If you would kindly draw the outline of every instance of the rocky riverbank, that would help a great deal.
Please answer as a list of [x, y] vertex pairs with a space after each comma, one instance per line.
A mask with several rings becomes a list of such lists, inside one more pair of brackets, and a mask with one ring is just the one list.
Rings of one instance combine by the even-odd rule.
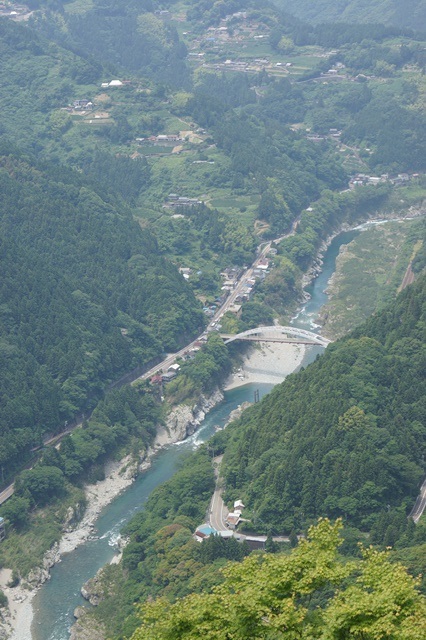
[[[107, 630], [103, 628], [94, 612], [93, 608], [78, 606], [74, 612], [76, 621], [71, 630], [70, 640], [105, 640], [107, 637]], [[114, 588], [114, 578], [111, 579], [111, 574], [107, 565], [98, 570], [95, 576], [87, 581], [80, 590], [82, 595], [94, 608], [107, 597], [110, 596], [111, 592]], [[251, 404], [250, 402], [244, 402], [230, 413], [224, 428], [230, 423], [240, 417], [244, 410], [248, 408]], [[109, 564], [118, 564], [121, 559], [121, 551]], [[120, 547], [124, 547], [127, 541], [122, 541]]]
[[61, 556], [72, 551], [78, 546], [86, 542], [92, 536], [96, 521], [101, 511], [134, 481], [137, 475], [149, 468], [154, 455], [163, 447], [183, 440], [195, 432], [211, 409], [223, 399], [223, 395], [218, 389], [209, 397], [202, 396], [195, 406], [181, 405], [171, 411], [165, 425], [159, 427], [153, 446], [146, 451], [142, 451], [137, 459], [129, 455], [119, 461], [109, 461], [105, 467], [105, 479], [85, 487], [87, 506], [82, 515], [78, 506], [67, 517], [64, 527], [64, 536], [45, 555], [42, 566], [32, 572], [25, 581], [25, 586], [7, 587], [11, 579], [11, 571], [7, 569], [0, 570], [0, 587], [8, 598], [10, 611], [4, 610], [0, 615], [0, 640], [8, 638], [12, 640], [30, 640], [33, 614], [31, 602], [37, 590], [50, 576], [49, 570], [61, 560]]

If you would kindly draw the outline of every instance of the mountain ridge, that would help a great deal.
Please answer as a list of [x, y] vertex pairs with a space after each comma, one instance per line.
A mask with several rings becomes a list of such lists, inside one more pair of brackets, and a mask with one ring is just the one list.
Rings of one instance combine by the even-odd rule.
[[422, 31], [426, 30], [426, 8], [422, 0], [405, 0], [403, 4], [397, 0], [383, 0], [373, 3], [362, 0], [274, 0], [275, 4], [279, 7], [301, 19], [316, 24], [330, 22], [382, 23], [388, 25], [402, 26]]

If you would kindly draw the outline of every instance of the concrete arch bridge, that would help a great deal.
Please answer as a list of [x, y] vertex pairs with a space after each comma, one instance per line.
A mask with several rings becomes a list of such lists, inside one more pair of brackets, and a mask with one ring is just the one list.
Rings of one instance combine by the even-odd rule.
[[306, 330], [293, 327], [289, 327], [276, 325], [277, 326], [261, 326], [235, 335], [221, 334], [226, 345], [237, 340], [259, 342], [287, 342], [301, 344], [317, 345], [325, 347], [332, 341], [317, 334]]

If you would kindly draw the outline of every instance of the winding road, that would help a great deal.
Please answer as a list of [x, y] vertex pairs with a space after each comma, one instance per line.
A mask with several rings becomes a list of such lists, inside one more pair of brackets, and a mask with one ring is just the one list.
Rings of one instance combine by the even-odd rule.
[[[223, 490], [221, 486], [220, 467], [223, 455], [214, 458], [213, 462], [215, 469], [216, 485], [210, 505], [209, 518], [208, 517], [210, 527], [220, 534], [220, 532], [229, 532], [230, 530], [226, 524], [226, 519], [229, 512], [222, 498], [222, 494]], [[287, 536], [273, 536], [273, 542], [289, 542], [290, 538]], [[265, 542], [267, 536], [249, 536], [250, 540], [255, 541]], [[235, 532], [234, 537], [240, 540], [245, 540], [248, 536]]]

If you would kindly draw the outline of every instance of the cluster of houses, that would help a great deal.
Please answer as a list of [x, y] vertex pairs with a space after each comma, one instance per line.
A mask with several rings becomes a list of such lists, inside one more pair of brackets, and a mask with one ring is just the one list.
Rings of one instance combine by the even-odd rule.
[[155, 146], [159, 145], [163, 145], [167, 146], [171, 144], [175, 144], [180, 141], [186, 140], [178, 134], [161, 134], [156, 136], [154, 135], [145, 138], [143, 137], [136, 138], [136, 141], [140, 143], [153, 145]]
[[168, 368], [167, 372], [158, 373], [151, 377], [150, 382], [151, 384], [155, 385], [169, 382], [174, 379], [177, 375], [180, 368], [180, 364], [174, 363]]
[[241, 500], [234, 501], [234, 510], [228, 514], [225, 523], [228, 529], [219, 531], [216, 530], [208, 524], [204, 524], [196, 528], [193, 538], [200, 543], [214, 535], [219, 536], [224, 539], [234, 538], [239, 542], [245, 542], [251, 550], [260, 549], [264, 549], [267, 540], [267, 536], [250, 536], [239, 533], [235, 530], [240, 521], [242, 521], [241, 515], [242, 511], [245, 507]]
[[106, 82], [101, 83], [101, 88], [105, 89], [107, 88], [120, 87], [129, 85], [133, 84], [131, 80], [125, 80], [113, 79], [112, 81]]
[[[245, 72], [249, 73], [253, 72], [257, 72], [268, 67], [288, 72], [289, 68], [293, 66], [293, 63], [289, 62], [281, 63], [283, 62], [271, 63], [267, 58], [257, 58], [250, 61], [234, 60], [228, 59], [223, 62], [208, 63], [204, 63], [202, 67], [224, 71], [230, 71]], [[200, 58], [204, 56], [204, 53], [196, 53], [188, 55]]]
[[210, 536], [216, 534], [226, 538], [232, 537], [233, 533], [242, 519], [241, 518], [242, 512], [245, 507], [241, 499], [239, 499], [234, 502], [234, 507], [232, 512], [229, 512], [225, 520], [228, 531], [217, 531], [209, 525], [204, 524], [197, 528], [194, 536], [197, 541], [201, 542]]
[[221, 293], [221, 295], [216, 297], [213, 303], [207, 304], [203, 308], [204, 314], [208, 317], [213, 317], [216, 312], [218, 307], [221, 307], [224, 303], [229, 294], [228, 290]]
[[225, 520], [226, 525], [230, 530], [235, 530], [240, 522], [241, 522], [241, 518], [242, 512], [245, 507], [242, 501], [239, 499], [234, 502], [234, 507], [232, 512], [229, 512]]
[[310, 130], [307, 130], [307, 134], [306, 137], [309, 141], [314, 142], [320, 142], [326, 139], [332, 138], [337, 139], [341, 137], [342, 131], [336, 128], [330, 128], [327, 134], [320, 134], [310, 133]]
[[406, 173], [402, 173], [392, 177], [388, 174], [382, 174], [379, 176], [372, 176], [362, 173], [358, 173], [352, 177], [349, 183], [349, 188], [352, 189], [359, 186], [371, 185], [375, 185], [385, 183], [390, 183], [394, 185], [400, 185], [409, 182], [411, 178], [415, 178], [419, 176], [419, 174], [410, 175]]
[[155, 10], [154, 14], [163, 20], [170, 20], [172, 16], [171, 12], [168, 10]]
[[192, 51], [188, 54], [193, 57], [202, 57], [203, 52], [199, 52], [199, 49], [207, 45], [210, 49], [217, 49], [219, 52], [224, 43], [245, 43], [249, 39], [261, 40], [268, 37], [270, 28], [255, 19], [249, 17], [247, 12], [243, 11], [239, 11], [228, 15], [220, 21], [219, 26], [212, 26], [207, 29], [206, 33], [195, 38], [192, 43]]
[[196, 198], [191, 198], [184, 196], [179, 196], [178, 194], [172, 193], [168, 195], [167, 201], [163, 205], [163, 207], [171, 208], [186, 207], [190, 207], [203, 204], [203, 201]]
[[70, 105], [70, 109], [73, 110], [88, 111], [92, 111], [94, 108], [94, 103], [87, 99], [78, 99], [73, 101], [72, 105]]
[[321, 77], [323, 78], [334, 79], [341, 79], [339, 80], [346, 78], [346, 75], [343, 70], [345, 69], [345, 65], [341, 62], [337, 62], [333, 67], [329, 69], [325, 72], [321, 73]]
[[[254, 288], [257, 281], [262, 281], [269, 272], [270, 266], [270, 262], [268, 258], [264, 258], [259, 260], [252, 273], [252, 277], [248, 279], [242, 291], [236, 296], [235, 303], [229, 310], [239, 316], [241, 311], [241, 304], [250, 300]], [[242, 269], [238, 267], [231, 267], [221, 272], [223, 283], [221, 290], [228, 295], [233, 290], [234, 290], [241, 275]], [[272, 249], [271, 251], [272, 255], [276, 250]]]

